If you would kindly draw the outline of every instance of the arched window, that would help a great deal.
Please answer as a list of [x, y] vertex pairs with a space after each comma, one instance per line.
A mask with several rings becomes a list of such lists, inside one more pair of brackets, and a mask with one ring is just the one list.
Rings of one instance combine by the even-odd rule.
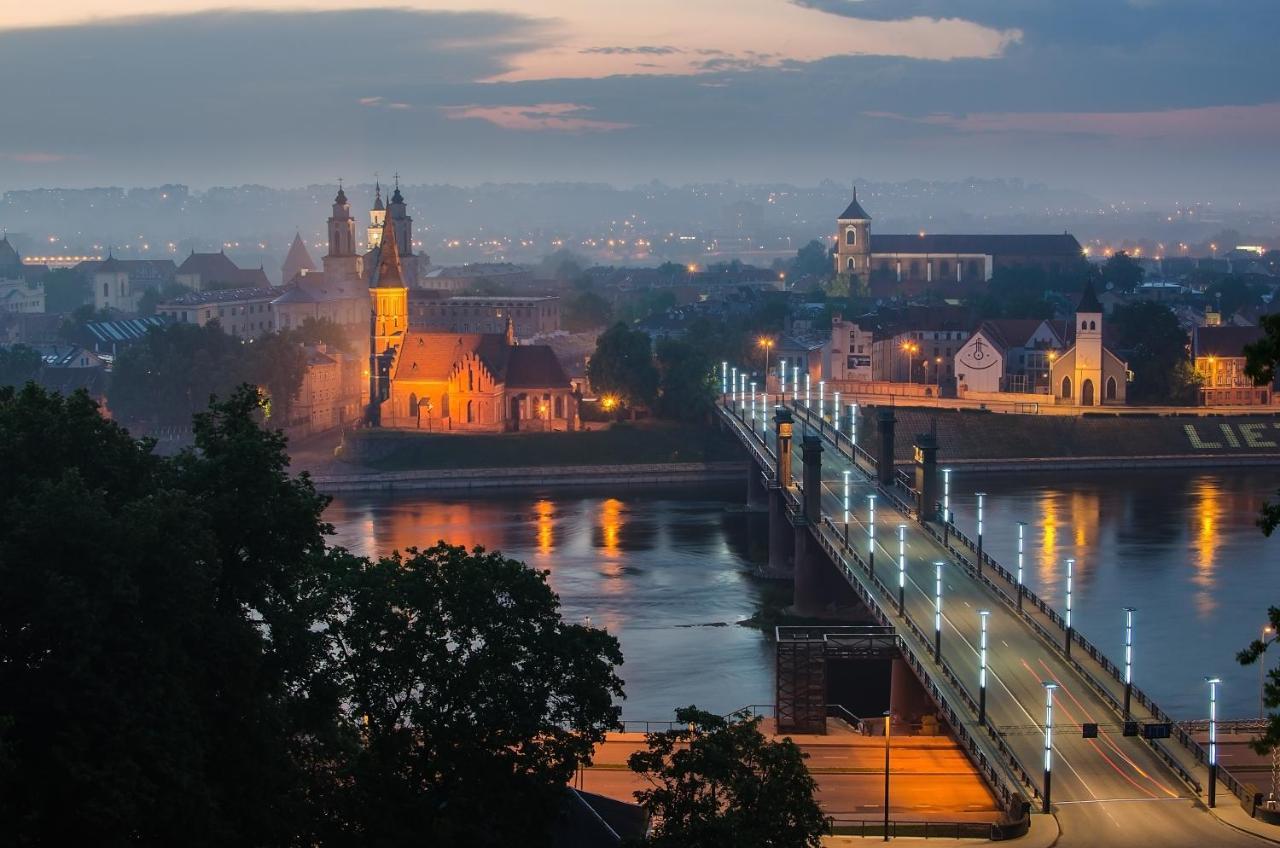
[[1105, 399], [1109, 401], [1113, 401], [1117, 399], [1117, 383], [1114, 377], [1108, 377], [1106, 382], [1105, 395]]
[[1087, 330], [1087, 321], [1082, 321], [1081, 324], [1081, 330]]
[[419, 414], [419, 402], [416, 393], [411, 393], [409, 397], [408, 408], [408, 416], [416, 419]]
[[[475, 387], [474, 370], [470, 368], [468, 370], [468, 391], [474, 391]], [[470, 420], [470, 416], [468, 416], [468, 420]]]
[[851, 246], [856, 245], [856, 229], [851, 227], [846, 230], [845, 244]]
[[474, 414], [473, 401], [469, 400], [468, 399], [466, 407], [466, 419], [467, 423], [473, 423], [474, 419]]
[[558, 395], [555, 397], [554, 408], [554, 413], [556, 418], [565, 418], [564, 409], [564, 399], [562, 395]]
[[1070, 377], [1064, 377], [1062, 381], [1061, 397], [1068, 399], [1072, 397], [1072, 386]]
[[1094, 405], [1094, 385], [1092, 379], [1085, 379], [1082, 383], [1080, 401], [1081, 405], [1088, 406]]
[[1094, 321], [1090, 321], [1089, 324], [1089, 329], [1092, 331], [1096, 330], [1096, 324]]
[[848, 257], [846, 263], [846, 270], [854, 271], [855, 261], [853, 257]]

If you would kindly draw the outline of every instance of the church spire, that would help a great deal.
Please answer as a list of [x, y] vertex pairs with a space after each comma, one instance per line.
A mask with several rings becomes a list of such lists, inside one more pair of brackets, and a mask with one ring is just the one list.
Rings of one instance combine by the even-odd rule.
[[379, 263], [370, 281], [370, 286], [376, 288], [401, 288], [405, 287], [395, 229], [392, 221], [388, 219], [384, 224], [379, 252]]
[[380, 183], [375, 179], [375, 202], [373, 208], [376, 211], [381, 211], [385, 209], [380, 192]]

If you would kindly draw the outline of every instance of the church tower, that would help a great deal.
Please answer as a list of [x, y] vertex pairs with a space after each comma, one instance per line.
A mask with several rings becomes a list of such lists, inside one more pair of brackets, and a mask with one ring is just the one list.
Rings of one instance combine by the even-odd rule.
[[837, 220], [837, 244], [835, 260], [835, 270], [837, 274], [847, 274], [868, 279], [870, 272], [870, 258], [871, 250], [869, 229], [871, 218], [857, 201], [855, 186], [851, 202]]
[[1078, 406], [1097, 406], [1102, 404], [1103, 378], [1103, 343], [1102, 339], [1103, 309], [1095, 293], [1092, 280], [1088, 280], [1077, 308], [1075, 318], [1075, 353], [1073, 381], [1077, 389]]
[[381, 237], [378, 264], [370, 279], [371, 306], [374, 314], [374, 329], [373, 333], [375, 352], [381, 354], [391, 346], [399, 344], [408, 325], [407, 302], [407, 288], [404, 277], [398, 245], [398, 238], [393, 221], [386, 219]]
[[382, 232], [386, 216], [385, 207], [380, 192], [380, 185], [375, 181], [375, 201], [370, 214], [370, 224], [367, 230], [367, 247], [369, 251], [373, 251], [381, 245]]
[[396, 236], [401, 258], [413, 256], [412, 225], [412, 218], [407, 215], [407, 205], [398, 186], [398, 174], [395, 178], [394, 190], [387, 208], [386, 217], [390, 219], [396, 231]]
[[356, 251], [355, 242], [355, 222], [351, 215], [349, 203], [341, 184], [332, 207], [332, 214], [328, 221], [329, 248], [322, 261], [327, 281], [332, 282], [359, 279], [361, 275], [361, 260]]

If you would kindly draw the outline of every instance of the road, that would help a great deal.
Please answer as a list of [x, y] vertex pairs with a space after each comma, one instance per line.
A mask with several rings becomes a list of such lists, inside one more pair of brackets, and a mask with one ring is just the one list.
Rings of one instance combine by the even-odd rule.
[[[980, 621], [979, 610], [988, 610], [988, 720], [1002, 731], [1019, 760], [1039, 785], [1043, 766], [1045, 702], [1044, 681], [1055, 681], [1052, 801], [1062, 831], [1061, 846], [1112, 844], [1130, 846], [1257, 846], [1267, 842], [1226, 825], [1208, 811], [1193, 788], [1182, 781], [1143, 740], [1120, 735], [1118, 714], [1063, 658], [1060, 645], [1047, 642], [1014, 611], [969, 573], [925, 530], [896, 511], [880, 495], [875, 513], [875, 568], [881, 580], [897, 589], [898, 525], [905, 525], [905, 613], [923, 632], [933, 635], [935, 606], [935, 562], [943, 560], [942, 656], [976, 701], [978, 694]], [[868, 496], [877, 492], [873, 483], [827, 440], [822, 457], [822, 513], [842, 528], [844, 521], [844, 471], [852, 471], [848, 539], [865, 554], [868, 543]], [[803, 412], [798, 410], [793, 447], [793, 480], [802, 480], [800, 443]], [[1092, 721], [1101, 725], [1098, 739], [1082, 739], [1079, 725]], [[762, 434], [765, 445], [776, 455], [774, 427], [770, 421]], [[1239, 804], [1234, 797], [1219, 785], [1219, 806]], [[899, 628], [920, 652], [931, 652], [932, 644], [920, 645], [907, 628]], [[896, 598], [882, 601], [896, 622]], [[866, 575], [855, 565], [854, 576], [866, 585]], [[1111, 679], [1099, 672], [1092, 676], [1106, 685]], [[1052, 634], [1055, 627], [1045, 617], [1043, 627]], [[1165, 740], [1171, 755], [1181, 746]], [[760, 437], [762, 417], [752, 430]], [[1200, 768], [1198, 778], [1206, 783], [1207, 772]]]

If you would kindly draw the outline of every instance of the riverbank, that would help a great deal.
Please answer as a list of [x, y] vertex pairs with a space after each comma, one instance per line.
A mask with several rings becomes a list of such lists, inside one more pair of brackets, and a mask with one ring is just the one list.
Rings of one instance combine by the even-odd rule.
[[424, 469], [404, 471], [354, 471], [347, 473], [335, 472], [333, 466], [327, 471], [314, 474], [312, 479], [319, 490], [326, 493], [369, 491], [478, 491], [508, 489], [527, 490], [619, 486], [655, 486], [694, 485], [744, 479], [747, 462], [740, 460], [719, 462], [659, 463], [599, 465], [488, 467], [457, 469]]

